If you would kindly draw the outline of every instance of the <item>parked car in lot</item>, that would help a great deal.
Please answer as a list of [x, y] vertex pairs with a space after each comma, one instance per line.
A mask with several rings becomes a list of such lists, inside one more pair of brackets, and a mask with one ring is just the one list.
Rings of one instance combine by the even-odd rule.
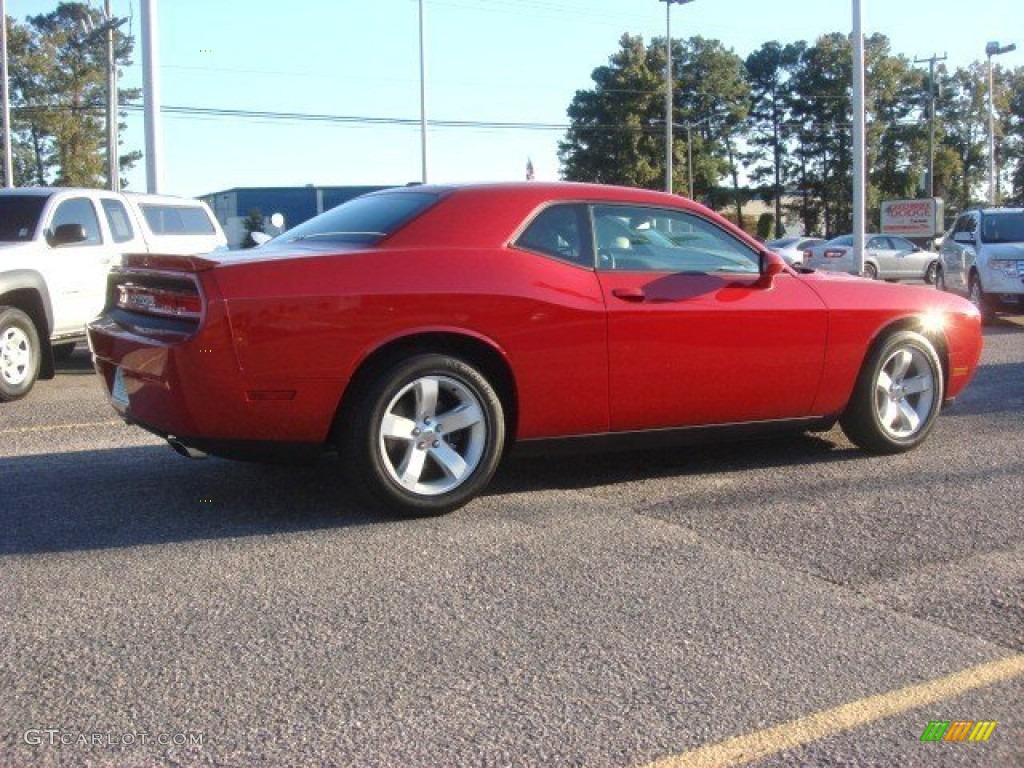
[[85, 336], [85, 324], [103, 309], [109, 269], [125, 254], [152, 251], [176, 254], [204, 253], [226, 246], [226, 240], [216, 219], [202, 201], [168, 196], [124, 194], [92, 189], [43, 187], [0, 189], [0, 403], [26, 396], [39, 377], [52, 378], [55, 359], [68, 355]]
[[464, 504], [484, 489], [508, 448], [536, 451], [666, 443], [790, 430], [826, 430], [838, 421], [853, 441], [870, 452], [891, 453], [912, 449], [927, 437], [943, 402], [960, 394], [976, 368], [982, 348], [978, 310], [965, 299], [919, 287], [877, 284], [845, 275], [797, 272], [723, 218], [695, 203], [664, 193], [597, 185], [524, 183], [400, 188], [363, 196], [313, 218], [253, 251], [204, 257], [134, 256], [112, 272], [105, 311], [88, 326], [93, 359], [114, 407], [126, 420], [165, 438], [184, 455], [298, 459], [336, 450], [353, 486], [387, 510], [404, 513], [442, 513]]
[[782, 256], [790, 266], [799, 266], [803, 265], [806, 251], [812, 247], [826, 242], [824, 238], [798, 236], [800, 237], [788, 237], [765, 242], [766, 247]]
[[957, 219], [951, 231], [943, 240], [940, 251], [941, 261], [936, 284], [941, 289], [967, 296], [978, 307], [984, 322], [990, 322], [998, 311], [1024, 312], [1024, 208], [989, 208], [964, 212]]
[[[870, 279], [897, 280], [923, 280], [930, 285], [934, 283], [939, 257], [937, 253], [925, 250], [905, 238], [891, 235], [865, 234], [864, 276]], [[805, 251], [804, 266], [820, 270], [851, 273], [856, 273], [855, 253], [852, 235], [845, 235], [831, 239], [825, 243], [814, 246]]]

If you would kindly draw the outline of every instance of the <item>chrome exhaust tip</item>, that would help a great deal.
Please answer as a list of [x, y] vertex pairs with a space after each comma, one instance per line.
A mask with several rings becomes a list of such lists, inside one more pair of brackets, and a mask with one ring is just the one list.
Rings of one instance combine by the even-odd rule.
[[170, 437], [166, 439], [169, 445], [174, 451], [180, 455], [190, 459], [205, 459], [208, 454], [195, 448], [186, 445], [176, 438]]

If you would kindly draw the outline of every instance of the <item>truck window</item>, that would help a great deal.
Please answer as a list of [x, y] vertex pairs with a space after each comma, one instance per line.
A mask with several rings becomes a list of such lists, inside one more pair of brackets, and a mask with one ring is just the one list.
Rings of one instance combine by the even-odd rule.
[[71, 198], [63, 201], [58, 205], [50, 225], [50, 233], [56, 231], [57, 227], [66, 224], [80, 224], [84, 229], [87, 239], [78, 245], [95, 245], [101, 243], [99, 221], [91, 201], [84, 198]]
[[129, 216], [125, 207], [119, 200], [104, 198], [101, 202], [114, 241], [118, 243], [129, 241], [134, 238], [134, 233]]
[[206, 213], [202, 208], [190, 206], [180, 206], [160, 204], [142, 204], [140, 206], [150, 229], [156, 235], [209, 235], [215, 232], [213, 225]]
[[0, 241], [8, 242], [27, 241], [32, 240], [35, 234], [43, 208], [48, 197], [34, 195], [6, 196], [0, 197]]

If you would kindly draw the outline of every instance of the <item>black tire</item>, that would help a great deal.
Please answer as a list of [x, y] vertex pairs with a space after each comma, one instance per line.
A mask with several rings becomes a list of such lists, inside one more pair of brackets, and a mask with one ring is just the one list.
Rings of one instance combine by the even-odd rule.
[[868, 262], [865, 262], [864, 267], [864, 277], [871, 280], [878, 280], [878, 271], [876, 266]]
[[[466, 504], [486, 487], [498, 467], [505, 441], [504, 408], [494, 388], [480, 371], [460, 359], [426, 352], [391, 366], [367, 382], [344, 412], [345, 423], [335, 424], [335, 434], [350, 481], [386, 512], [406, 516], [443, 514]], [[439, 422], [458, 423], [454, 431]], [[391, 437], [384, 435], [390, 423]]]
[[944, 386], [941, 363], [932, 343], [921, 334], [910, 331], [898, 331], [887, 336], [872, 349], [859, 375], [850, 401], [840, 421], [843, 431], [854, 444], [867, 451], [879, 454], [893, 454], [910, 450], [922, 442], [931, 430], [942, 405]]
[[22, 311], [13, 307], [0, 307], [0, 402], [7, 402], [19, 399], [27, 395], [35, 384], [40, 370], [40, 345], [38, 333], [31, 319]]
[[52, 347], [52, 352], [55, 363], [62, 363], [67, 361], [72, 355], [77, 345], [74, 341], [66, 343], [54, 344]]
[[923, 278], [925, 283], [931, 285], [936, 285], [937, 281], [937, 276], [939, 272], [939, 266], [937, 262], [933, 261], [928, 266], [925, 271]]
[[972, 273], [969, 282], [969, 292], [968, 296], [970, 300], [979, 310], [982, 324], [989, 324], [993, 322], [995, 318], [995, 313], [992, 307], [991, 301], [985, 292], [976, 273]]

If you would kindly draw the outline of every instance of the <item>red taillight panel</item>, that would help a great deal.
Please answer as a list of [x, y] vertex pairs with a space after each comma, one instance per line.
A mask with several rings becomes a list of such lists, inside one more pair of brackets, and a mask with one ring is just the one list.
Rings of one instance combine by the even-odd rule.
[[153, 286], [131, 280], [116, 284], [117, 296], [115, 302], [117, 307], [128, 311], [165, 317], [199, 320], [202, 310], [202, 300], [195, 283], [190, 280], [181, 282], [181, 286]]

